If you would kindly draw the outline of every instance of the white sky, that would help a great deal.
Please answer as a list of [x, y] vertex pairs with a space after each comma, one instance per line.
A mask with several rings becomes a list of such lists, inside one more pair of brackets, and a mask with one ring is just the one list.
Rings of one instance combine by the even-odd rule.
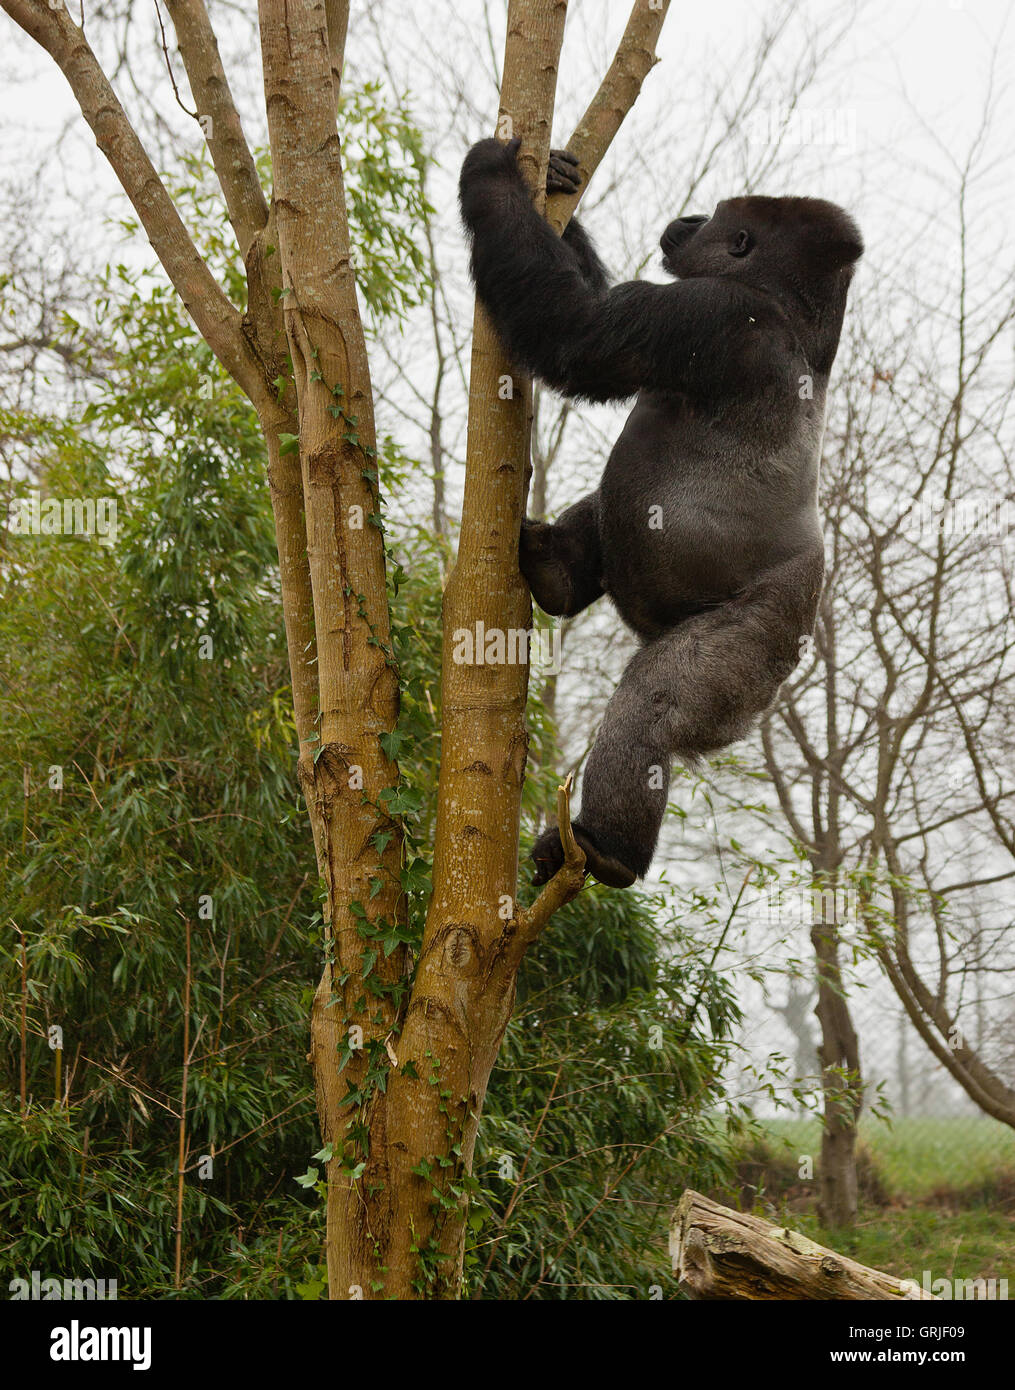
[[[961, 155], [980, 119], [991, 55], [998, 42], [997, 85], [1004, 125], [1015, 126], [1008, 84], [1015, 55], [1010, 0], [882, 0], [867, 4], [831, 69], [835, 76], [822, 92], [822, 105], [855, 114], [858, 151], [832, 150], [817, 166], [806, 160], [807, 191], [843, 200], [844, 174], [866, 180], [865, 196], [879, 224], [920, 193], [924, 179], [941, 172], [948, 161], [936, 142]], [[4, 14], [0, 14], [0, 167], [14, 184], [37, 176], [41, 154], [69, 123], [74, 133], [60, 172], [70, 180], [78, 217], [105, 211], [115, 188], [87, 132], [80, 129], [70, 91], [52, 63]], [[650, 78], [641, 105], [665, 113], [665, 93], [680, 95], [695, 88], [694, 73], [722, 65], [775, 9], [772, 0], [717, 0], [705, 6], [675, 2], [666, 22], [660, 47], [662, 63]], [[437, 45], [457, 31], [471, 29], [485, 50], [483, 13], [489, 14], [499, 56], [505, 4], [499, 0], [410, 0], [399, 5], [353, 0], [353, 29], [348, 51], [350, 61], [367, 71], [358, 39], [371, 17], [384, 29], [392, 51], [408, 58], [402, 66], [418, 95], [439, 109], [445, 94], [424, 67], [411, 71], [420, 31]], [[572, 0], [561, 74], [561, 126], [579, 110], [627, 18], [627, 3]], [[259, 107], [260, 58], [246, 33], [231, 25], [241, 42], [238, 54], [223, 42], [230, 77], [240, 92], [253, 140], [263, 136], [263, 113]], [[149, 40], [136, 46], [140, 85], [165, 113], [173, 111], [171, 93], [158, 49], [151, 7], [138, 4], [138, 32]], [[835, 0], [811, 0], [803, 5], [799, 26], [834, 22], [843, 6]], [[101, 52], [109, 24], [85, 19], [87, 35]], [[140, 101], [121, 80], [117, 92], [133, 115]], [[184, 138], [197, 145], [192, 125], [179, 113]], [[689, 114], [681, 108], [681, 128], [672, 132], [678, 146]], [[242, 8], [252, 15], [256, 7], [247, 0]], [[772, 91], [772, 102], [780, 102], [784, 93]], [[187, 89], [177, 60], [178, 81]]]

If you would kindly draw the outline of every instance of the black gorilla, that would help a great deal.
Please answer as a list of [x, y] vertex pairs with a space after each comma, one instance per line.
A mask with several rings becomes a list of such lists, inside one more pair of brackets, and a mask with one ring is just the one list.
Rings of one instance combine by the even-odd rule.
[[[638, 397], [595, 492], [566, 510], [554, 525], [522, 520], [519, 565], [539, 606], [552, 615], [575, 615], [605, 592], [642, 641], [610, 702], [584, 774], [581, 810], [573, 825], [591, 873], [606, 884], [624, 888], [648, 870], [666, 805], [671, 758], [692, 762], [743, 737], [796, 665], [814, 623], [825, 567], [817, 494], [827, 381], [839, 341], [849, 283], [864, 244], [853, 220], [831, 202], [807, 198], [740, 197], [720, 203], [712, 217], [679, 217], [662, 233], [663, 267], [678, 280], [670, 286], [633, 281], [613, 288], [588, 238], [573, 219], [560, 240], [535, 210], [516, 163], [517, 144], [488, 139], [472, 147], [461, 170], [460, 201], [472, 242], [472, 270], [478, 294], [514, 362], [564, 393], [596, 402]], [[533, 851], [539, 884], [554, 874], [564, 858], [556, 829], [542, 834]], [[552, 154], [547, 189], [574, 191], [580, 182], [572, 155]]]

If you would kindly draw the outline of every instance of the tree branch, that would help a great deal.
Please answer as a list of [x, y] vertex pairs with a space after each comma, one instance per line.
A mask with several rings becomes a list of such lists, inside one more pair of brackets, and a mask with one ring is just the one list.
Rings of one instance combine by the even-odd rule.
[[221, 59], [215, 35], [203, 0], [166, 0], [198, 114], [241, 253], [245, 258], [255, 235], [268, 222], [268, 208], [250, 149], [244, 135]]
[[658, 60], [655, 49], [669, 5], [669, 0], [655, 4], [648, 0], [635, 0], [628, 22], [610, 67], [594, 97], [576, 127], [566, 147], [578, 160], [581, 184], [575, 194], [556, 193], [547, 198], [545, 216], [558, 235], [562, 233], [596, 170], [640, 92], [644, 79]]
[[568, 773], [564, 783], [557, 789], [557, 820], [564, 856], [564, 863], [529, 908], [518, 910], [515, 919], [517, 930], [511, 947], [515, 958], [520, 960], [526, 949], [538, 939], [552, 915], [578, 895], [584, 883], [586, 856], [576, 841], [572, 830], [570, 814], [570, 795], [573, 783], [573, 773]]
[[264, 400], [267, 386], [256, 357], [241, 332], [239, 315], [205, 264], [84, 35], [62, 6], [53, 11], [39, 0], [0, 0], [3, 8], [22, 29], [48, 52], [65, 76], [102, 153], [106, 157], [135, 210], [162, 265], [205, 341], [231, 376], [256, 405]]

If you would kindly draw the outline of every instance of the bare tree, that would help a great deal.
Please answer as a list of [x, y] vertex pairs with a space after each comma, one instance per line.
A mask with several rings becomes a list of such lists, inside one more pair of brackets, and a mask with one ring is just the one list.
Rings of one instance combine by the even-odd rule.
[[1015, 875], [1011, 774], [1015, 686], [1009, 510], [1013, 501], [1011, 376], [998, 347], [1009, 342], [1015, 317], [1015, 281], [1010, 271], [975, 285], [968, 259], [969, 198], [984, 149], [983, 132], [956, 171], [957, 264], [939, 286], [884, 293], [862, 279], [826, 441], [824, 501], [829, 530], [829, 567], [814, 647], [761, 727], [765, 768], [777, 792], [781, 829], [805, 854], [822, 902], [838, 905], [813, 921], [826, 1121], [822, 1152], [822, 1205], [828, 1222], [850, 1221], [856, 1206], [854, 1140], [863, 1096], [858, 1038], [849, 1013], [844, 951], [873, 950], [925, 1045], [985, 1113], [1015, 1124], [1015, 1089], [999, 1051], [994, 1065], [979, 1015], [1011, 997], [1010, 884]]

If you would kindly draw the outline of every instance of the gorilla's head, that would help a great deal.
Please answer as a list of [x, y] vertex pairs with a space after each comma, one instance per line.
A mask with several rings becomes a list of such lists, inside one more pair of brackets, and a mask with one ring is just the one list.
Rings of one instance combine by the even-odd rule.
[[727, 276], [738, 278], [758, 288], [772, 290], [819, 291], [829, 275], [851, 276], [853, 264], [864, 252], [862, 237], [852, 218], [835, 204], [815, 198], [747, 196], [721, 202], [711, 217], [697, 216], [677, 218], [662, 234], [663, 268], [678, 278]]

